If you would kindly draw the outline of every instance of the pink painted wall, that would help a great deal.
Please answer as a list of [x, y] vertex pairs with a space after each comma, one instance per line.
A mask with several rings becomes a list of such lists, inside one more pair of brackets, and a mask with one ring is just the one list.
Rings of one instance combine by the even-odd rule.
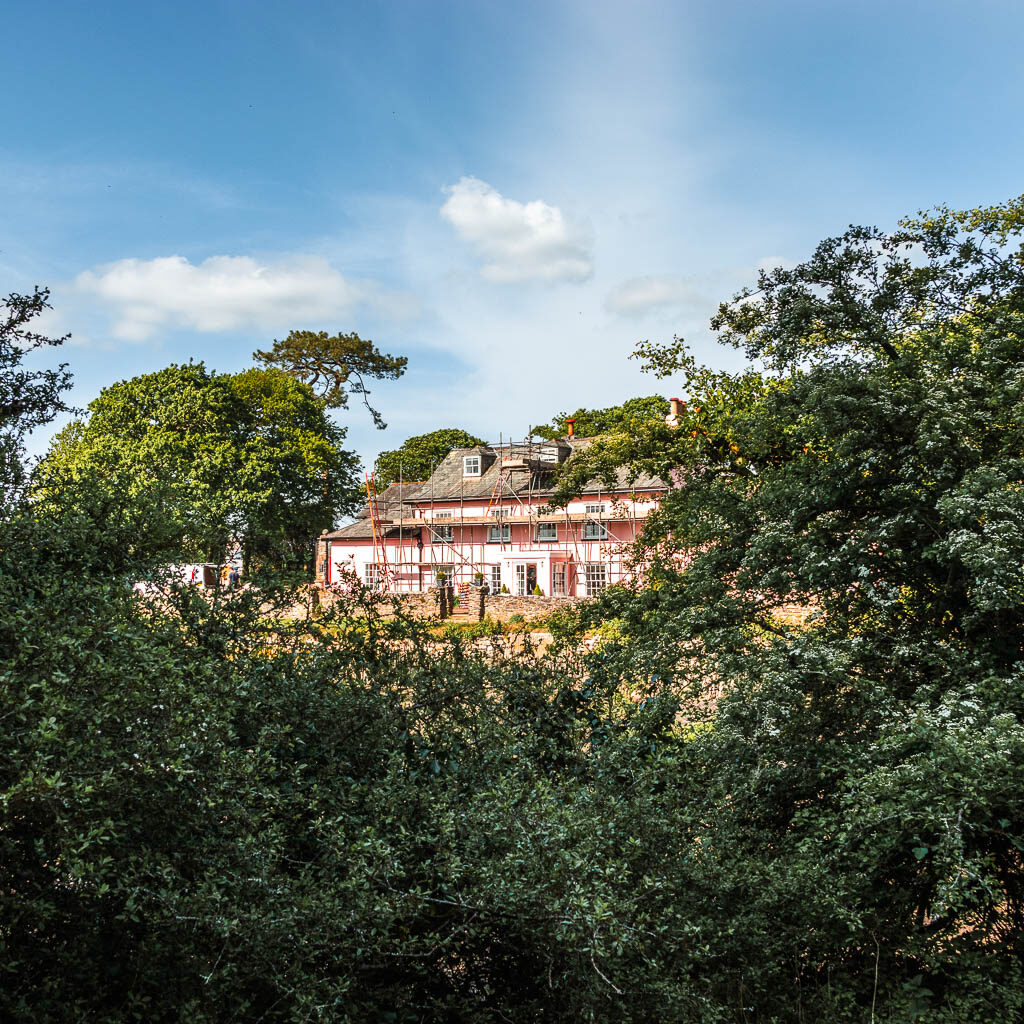
[[[587, 505], [604, 504], [605, 512], [598, 517], [608, 533], [604, 540], [584, 539], [585, 522], [559, 520], [556, 541], [536, 541], [537, 522], [528, 517], [539, 509], [507, 500], [501, 503], [510, 515], [493, 521], [509, 526], [508, 542], [487, 542], [489, 527], [482, 524], [459, 525], [458, 518], [484, 516], [488, 505], [439, 500], [417, 512], [424, 525], [409, 528], [409, 533], [374, 544], [370, 539], [342, 539], [329, 541], [327, 582], [338, 583], [345, 569], [356, 573], [362, 582], [371, 584], [379, 573], [372, 567], [387, 564], [388, 590], [416, 592], [434, 585], [436, 566], [452, 566], [455, 583], [467, 583], [481, 570], [490, 584], [498, 578], [513, 595], [535, 578], [545, 597], [564, 589], [566, 596], [585, 596], [631, 575], [623, 548], [635, 539], [647, 514], [657, 505], [658, 494], [652, 493], [614, 502], [609, 498], [589, 498], [571, 502], [566, 510], [569, 514], [584, 513]], [[432, 536], [427, 525], [439, 528], [450, 526], [453, 540], [447, 543]], [[436, 515], [441, 512], [452, 512], [452, 520]], [[417, 543], [417, 535], [422, 530], [422, 548]], [[491, 576], [495, 565], [499, 577]]]

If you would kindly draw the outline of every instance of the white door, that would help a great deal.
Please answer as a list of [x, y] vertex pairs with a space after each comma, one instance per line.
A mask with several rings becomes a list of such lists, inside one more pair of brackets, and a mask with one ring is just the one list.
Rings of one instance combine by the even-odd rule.
[[515, 593], [519, 596], [525, 596], [527, 592], [526, 590], [527, 566], [524, 564], [515, 564]]

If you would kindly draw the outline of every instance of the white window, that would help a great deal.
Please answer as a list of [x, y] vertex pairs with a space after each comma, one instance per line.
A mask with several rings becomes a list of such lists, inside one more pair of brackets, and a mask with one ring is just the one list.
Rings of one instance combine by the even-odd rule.
[[557, 523], [539, 523], [537, 531], [537, 542], [553, 541], [557, 541], [558, 537], [557, 532]]
[[501, 565], [489, 565], [489, 584], [491, 593], [499, 593], [502, 585]]
[[[431, 539], [435, 542], [452, 542], [453, 538], [453, 527], [449, 525], [438, 525], [431, 527]], [[449, 520], [453, 518], [453, 511], [436, 511], [431, 514], [432, 520]]]
[[510, 526], [507, 524], [488, 527], [487, 543], [510, 543]]
[[566, 596], [567, 592], [567, 567], [565, 563], [553, 563], [552, 570], [552, 592], [553, 596]]
[[376, 563], [366, 563], [364, 566], [364, 581], [367, 588], [374, 589], [381, 589], [383, 585], [383, 574], [381, 565]]
[[481, 476], [481, 456], [467, 456], [463, 457], [463, 470], [464, 476], [468, 476], [476, 477]]
[[605, 504], [585, 504], [585, 513], [589, 518], [583, 525], [583, 540], [607, 540], [608, 533], [606, 525], [596, 520], [604, 516]]
[[492, 508], [488, 513], [490, 517], [501, 518], [508, 517], [510, 514], [510, 509], [507, 507]]
[[432, 584], [440, 584], [439, 576], [443, 574], [445, 583], [452, 583], [454, 579], [454, 566], [451, 564], [433, 564], [433, 575]]
[[587, 593], [588, 596], [595, 596], [603, 591], [607, 588], [607, 569], [604, 563], [586, 563], [585, 568], [585, 578]]

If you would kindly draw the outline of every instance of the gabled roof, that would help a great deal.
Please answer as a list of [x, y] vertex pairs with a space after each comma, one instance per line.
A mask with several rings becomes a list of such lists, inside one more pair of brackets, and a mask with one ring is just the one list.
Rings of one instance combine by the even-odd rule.
[[[398, 536], [399, 527], [389, 525], [397, 520], [414, 518], [416, 508], [439, 501], [492, 499], [503, 468], [508, 472], [499, 496], [503, 502], [509, 501], [513, 494], [536, 501], [544, 501], [554, 494], [556, 474], [561, 463], [570, 460], [592, 443], [593, 438], [565, 438], [558, 441], [488, 446], [484, 445], [454, 449], [441, 461], [428, 481], [393, 484], [376, 497], [381, 526], [378, 536]], [[625, 466], [617, 469], [614, 489], [610, 491], [606, 481], [593, 479], [581, 489], [580, 496], [622, 494], [637, 490], [665, 490], [669, 487], [660, 479], [643, 474], [633, 479]], [[338, 530], [322, 535], [327, 539], [373, 539], [374, 533], [368, 506], [364, 505], [354, 522]], [[464, 476], [463, 457], [477, 455], [482, 457], [481, 476]]]
[[[508, 475], [501, 492], [507, 499], [513, 491], [522, 498], [529, 496], [543, 500], [554, 493], [556, 474], [561, 463], [570, 460], [593, 442], [591, 438], [573, 438], [534, 444], [528, 444], [454, 449], [438, 466], [430, 479], [423, 484], [415, 495], [408, 496], [406, 500], [415, 505], [428, 504], [432, 501], [492, 498], [504, 466]], [[668, 486], [659, 479], [645, 475], [631, 479], [627, 467], [620, 467], [616, 474], [615, 491], [625, 493], [635, 490], [664, 490]], [[478, 454], [485, 456], [480, 477], [464, 476], [462, 458]], [[580, 494], [610, 493], [607, 483], [595, 479], [586, 483]]]
[[[376, 502], [380, 520], [381, 532], [388, 536], [389, 529], [388, 525], [391, 521], [412, 517], [415, 509], [407, 500], [423, 487], [423, 481], [391, 485], [377, 496]], [[374, 530], [370, 517], [370, 511], [368, 503], [360, 509], [354, 522], [338, 530], [321, 535], [327, 539], [353, 538], [372, 539]]]

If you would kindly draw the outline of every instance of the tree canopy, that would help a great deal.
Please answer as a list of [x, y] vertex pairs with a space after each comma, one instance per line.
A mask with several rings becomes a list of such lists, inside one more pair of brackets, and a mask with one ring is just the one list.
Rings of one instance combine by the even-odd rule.
[[548, 441], [568, 435], [567, 420], [574, 419], [574, 436], [589, 437], [615, 431], [628, 429], [632, 422], [663, 418], [669, 413], [669, 401], [659, 395], [631, 398], [619, 405], [601, 409], [590, 409], [582, 407], [571, 413], [560, 413], [548, 424], [533, 428], [533, 434]]
[[[80, 491], [104, 483], [100, 469], [47, 477], [45, 500], [17, 500], [0, 520], [0, 942], [0, 1018], [13, 1020], [376, 1021], [685, 1021], [719, 1024], [1005, 1021], [1024, 1013], [1024, 270], [1024, 198], [996, 208], [922, 215], [889, 234], [855, 228], [721, 309], [716, 325], [728, 341], [748, 348], [759, 364], [733, 375], [699, 366], [680, 341], [639, 350], [651, 370], [675, 377], [690, 401], [675, 429], [653, 416], [604, 433], [567, 465], [568, 478], [629, 464], [673, 483], [635, 553], [645, 575], [547, 622], [554, 640], [540, 653], [522, 636], [480, 638], [409, 619], [365, 591], [316, 604], [265, 579], [228, 595], [168, 585], [153, 596], [130, 589], [132, 520], [92, 514]], [[193, 366], [166, 378], [184, 396], [166, 450], [222, 421], [222, 407], [288, 401], [269, 377], [238, 385]], [[109, 414], [132, 438], [148, 431], [126, 408]]]
[[357, 500], [356, 457], [342, 448], [345, 432], [331, 422], [307, 385], [281, 371], [255, 369], [236, 374], [218, 374], [200, 363], [177, 365], [112, 385], [90, 404], [88, 419], [73, 422], [57, 436], [41, 470], [42, 493], [63, 489], [86, 476], [103, 485], [127, 516], [147, 509], [147, 519], [140, 523], [136, 550], [220, 562], [230, 541], [240, 542], [247, 565], [254, 559], [272, 565], [301, 563], [314, 536], [332, 525], [337, 515], [354, 510]]
[[4, 493], [22, 486], [25, 480], [22, 462], [23, 440], [28, 432], [53, 420], [58, 413], [71, 411], [63, 399], [63, 393], [70, 385], [70, 375], [64, 363], [56, 369], [30, 370], [23, 367], [24, 357], [30, 352], [49, 346], [60, 346], [69, 336], [49, 338], [31, 329], [31, 321], [49, 307], [49, 290], [36, 288], [31, 296], [11, 292], [0, 305], [0, 478]]
[[375, 462], [374, 471], [377, 488], [383, 488], [402, 479], [406, 481], [427, 480], [435, 466], [445, 458], [453, 448], [468, 447], [485, 444], [485, 441], [458, 428], [443, 428], [424, 434], [410, 437], [397, 449], [381, 452]]
[[407, 362], [407, 357], [397, 357], [381, 352], [370, 340], [362, 339], [357, 333], [329, 335], [324, 331], [292, 330], [284, 340], [275, 340], [270, 351], [258, 350], [252, 356], [258, 364], [283, 370], [309, 385], [327, 408], [347, 408], [349, 394], [360, 395], [376, 426], [382, 430], [386, 425], [379, 412], [369, 404], [366, 379], [396, 379], [403, 375]]
[[576, 477], [626, 462], [677, 484], [648, 524], [642, 557], [650, 567], [649, 585], [632, 594], [610, 594], [602, 614], [617, 609], [619, 646], [605, 648], [602, 673], [676, 681], [693, 734], [683, 771], [701, 790], [688, 832], [703, 854], [697, 877], [715, 877], [721, 967], [761, 1019], [789, 1019], [795, 984], [810, 1018], [842, 1015], [836, 998], [864, 1007], [885, 1004], [890, 1019], [995, 1019], [1024, 998], [1019, 967], [1024, 906], [1020, 851], [1024, 846], [1024, 704], [1021, 653], [1024, 648], [1024, 263], [1024, 197], [1001, 206], [961, 212], [942, 209], [905, 221], [892, 233], [858, 227], [821, 244], [808, 262], [762, 274], [756, 285], [722, 306], [714, 323], [726, 342], [742, 347], [765, 368], [729, 375], [698, 366], [681, 342], [641, 346], [640, 354], [658, 375], [678, 375], [690, 402], [677, 430], [655, 422], [599, 440], [573, 468]]

